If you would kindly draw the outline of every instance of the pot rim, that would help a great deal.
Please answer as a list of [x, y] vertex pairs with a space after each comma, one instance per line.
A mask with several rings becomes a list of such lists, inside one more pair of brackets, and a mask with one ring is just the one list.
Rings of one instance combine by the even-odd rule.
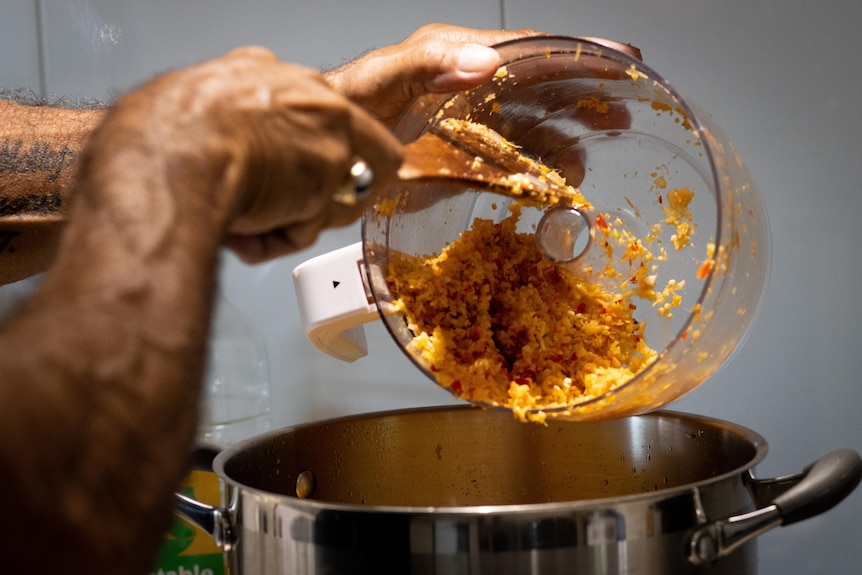
[[[427, 514], [459, 516], [468, 515], [503, 515], [555, 513], [563, 509], [570, 511], [607, 508], [659, 499], [663, 500], [686, 494], [753, 470], [766, 456], [769, 445], [762, 435], [744, 426], [715, 418], [670, 410], [659, 410], [627, 418], [646, 419], [660, 417], [681, 420], [696, 421], [698, 425], [728, 431], [744, 439], [755, 449], [754, 455], [744, 464], [718, 475], [683, 485], [619, 496], [560, 502], [471, 506], [423, 506], [367, 505], [302, 498], [268, 491], [237, 481], [226, 474], [224, 468], [227, 462], [250, 447], [280, 436], [297, 431], [334, 423], [348, 423], [355, 421], [396, 416], [408, 416], [414, 413], [430, 413], [446, 411], [489, 411], [472, 405], [440, 406], [388, 410], [330, 418], [277, 429], [248, 439], [220, 452], [213, 461], [213, 470], [226, 485], [237, 488], [257, 497], [287, 499], [293, 507], [317, 511], [321, 510], [338, 511], [346, 513], [377, 513], [415, 515]], [[598, 422], [558, 422], [563, 425], [591, 425]], [[518, 423], [522, 425], [535, 425], [531, 423]]]
[[[367, 505], [351, 503], [330, 502], [317, 499], [304, 499], [290, 495], [271, 492], [238, 481], [226, 475], [224, 467], [229, 460], [252, 446], [289, 433], [330, 424], [397, 416], [408, 416], [414, 413], [432, 413], [446, 411], [489, 411], [469, 405], [439, 406], [388, 410], [330, 418], [281, 428], [250, 438], [220, 452], [213, 461], [213, 470], [226, 485], [238, 488], [249, 494], [259, 497], [289, 499], [292, 506], [312, 510], [323, 510], [358, 513], [378, 513], [413, 515], [427, 514], [456, 516], [473, 515], [509, 515], [527, 512], [537, 514], [554, 514], [561, 510], [572, 511], [614, 507], [641, 502], [645, 500], [668, 499], [692, 492], [746, 472], [753, 472], [754, 467], [764, 459], [769, 447], [765, 438], [757, 432], [738, 424], [710, 417], [669, 410], [660, 410], [627, 418], [646, 419], [660, 417], [679, 420], [696, 421], [697, 425], [728, 431], [744, 439], [754, 448], [755, 452], [748, 462], [733, 469], [706, 479], [682, 485], [627, 495], [559, 502], [518, 504], [439, 506]], [[596, 423], [558, 422], [562, 425], [590, 425]], [[537, 425], [530, 423], [520, 423], [520, 425]]]

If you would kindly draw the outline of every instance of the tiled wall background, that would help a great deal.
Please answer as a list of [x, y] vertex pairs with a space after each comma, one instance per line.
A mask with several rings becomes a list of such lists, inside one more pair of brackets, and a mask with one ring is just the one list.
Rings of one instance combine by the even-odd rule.
[[[723, 371], [672, 407], [749, 425], [768, 439], [772, 453], [757, 471], [764, 477], [794, 472], [832, 448], [849, 447], [862, 451], [862, 386], [859, 375], [862, 267], [862, 107], [859, 96], [862, 85], [862, 4], [854, 0], [726, 0], [719, 2], [680, 0], [369, 0], [300, 2], [279, 0], [1, 0], [0, 11], [0, 86], [27, 86], [47, 96], [77, 96], [108, 99], [162, 70], [221, 54], [235, 46], [252, 43], [268, 46], [282, 57], [315, 67], [332, 67], [370, 48], [398, 41], [425, 22], [440, 21], [476, 27], [531, 27], [562, 34], [602, 36], [631, 42], [641, 48], [648, 63], [712, 114], [736, 143], [764, 195], [772, 223], [774, 246], [773, 274], [765, 304], [745, 346]], [[347, 366], [323, 355], [304, 340], [294, 300], [290, 272], [302, 260], [358, 240], [358, 227], [326, 233], [313, 249], [273, 263], [248, 268], [226, 255], [223, 277], [224, 293], [256, 322], [266, 339], [272, 364], [276, 422], [283, 425], [349, 413], [449, 402], [448, 396], [423, 379], [401, 355], [379, 324], [368, 329], [371, 357]], [[857, 492], [831, 513], [761, 537], [761, 574], [862, 573], [862, 493]]]

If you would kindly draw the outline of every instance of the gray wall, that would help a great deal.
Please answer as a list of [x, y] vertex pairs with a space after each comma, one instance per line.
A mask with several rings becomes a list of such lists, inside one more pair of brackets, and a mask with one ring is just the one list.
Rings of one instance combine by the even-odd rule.
[[[640, 47], [648, 63], [713, 115], [736, 144], [765, 197], [773, 231], [774, 249], [772, 280], [763, 307], [745, 345], [726, 368], [672, 408], [734, 421], [762, 433], [770, 443], [770, 454], [757, 472], [764, 477], [791, 473], [832, 448], [849, 447], [862, 451], [862, 389], [858, 380], [860, 304], [856, 291], [862, 283], [862, 194], [862, 108], [859, 103], [862, 44], [862, 4], [855, 0], [728, 0], [711, 2], [684, 0], [444, 0], [372, 0], [296, 2], [285, 0], [3, 0], [0, 10], [0, 84], [31, 86], [47, 95], [110, 98], [158, 71], [210, 57], [245, 43], [265, 44], [284, 58], [315, 67], [331, 67], [368, 49], [398, 41], [424, 22], [439, 21], [486, 28], [527, 26], [555, 33], [601, 36], [628, 41]], [[303, 337], [293, 296], [290, 270], [306, 258], [359, 240], [357, 226], [325, 234], [315, 248], [273, 263], [249, 268], [226, 255], [223, 275], [224, 293], [257, 323], [266, 338], [272, 363], [276, 422], [283, 425], [349, 413], [452, 402], [447, 395], [417, 374], [379, 325], [368, 328], [371, 358], [347, 366], [316, 351]], [[862, 489], [831, 513], [761, 537], [761, 574], [862, 573]]]

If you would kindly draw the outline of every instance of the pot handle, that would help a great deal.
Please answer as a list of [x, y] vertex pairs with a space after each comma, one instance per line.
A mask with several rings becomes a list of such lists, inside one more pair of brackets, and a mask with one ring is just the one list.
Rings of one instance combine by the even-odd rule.
[[364, 260], [362, 242], [358, 243], [321, 255], [304, 262], [293, 270], [294, 287], [306, 336], [315, 346], [326, 353], [343, 361], [352, 362], [367, 355], [367, 343], [362, 325], [379, 318], [377, 307], [364, 282]]
[[752, 478], [751, 487], [758, 506], [766, 498], [767, 503], [753, 512], [715, 521], [702, 526], [693, 531], [688, 540], [689, 561], [696, 565], [709, 564], [729, 554], [741, 545], [775, 527], [788, 525], [828, 511], [853, 491], [862, 479], [862, 459], [856, 451], [846, 449], [831, 452], [806, 467], [800, 473], [775, 479], [757, 480]]
[[[175, 493], [175, 513], [180, 517], [199, 527], [211, 536], [217, 545], [225, 551], [230, 551], [236, 542], [236, 532], [230, 514], [225, 509], [202, 503], [194, 499], [179, 493]], [[218, 448], [211, 446], [198, 446], [192, 454], [191, 463], [192, 468], [212, 472], [212, 464], [215, 457], [219, 452]]]

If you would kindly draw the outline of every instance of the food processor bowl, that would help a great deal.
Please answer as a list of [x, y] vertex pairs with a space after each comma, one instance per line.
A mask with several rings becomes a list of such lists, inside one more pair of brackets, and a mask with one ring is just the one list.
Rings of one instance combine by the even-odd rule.
[[[546, 164], [579, 188], [588, 206], [513, 207], [519, 200], [458, 182], [435, 180], [391, 183], [362, 217], [362, 256], [358, 267], [364, 275], [364, 291], [356, 289], [364, 322], [379, 313], [397, 344], [428, 377], [437, 382], [439, 370], [419, 349], [390, 274], [395, 258], [425, 258], [442, 252], [472, 227], [477, 218], [498, 223], [516, 216], [518, 232], [532, 235], [546, 259], [628, 303], [635, 324], [655, 354], [637, 374], [599, 394], [586, 394], [568, 403], [541, 403], [525, 408], [520, 416], [540, 421], [547, 417], [574, 420], [607, 419], [646, 412], [668, 404], [699, 385], [725, 363], [742, 342], [765, 290], [770, 262], [770, 241], [765, 207], [739, 154], [713, 120], [640, 60], [589, 39], [541, 36], [513, 41], [496, 46], [505, 63], [490, 83], [455, 95], [426, 95], [413, 102], [394, 128], [404, 143], [415, 140], [437, 122], [451, 117], [484, 125], [518, 146], [523, 154]], [[504, 404], [466, 397], [456, 385], [448, 391], [473, 403], [494, 408]], [[306, 326], [332, 325], [332, 314], [322, 323], [304, 312]], [[342, 322], [333, 330], [342, 335], [351, 322]], [[302, 299], [303, 281], [297, 281], [297, 294]]]

